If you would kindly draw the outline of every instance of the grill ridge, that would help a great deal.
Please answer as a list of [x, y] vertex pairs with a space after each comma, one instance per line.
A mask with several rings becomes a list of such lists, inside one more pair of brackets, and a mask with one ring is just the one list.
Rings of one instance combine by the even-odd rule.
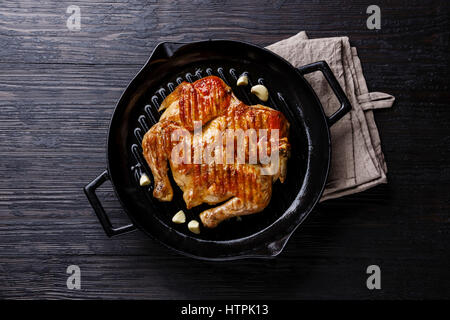
[[230, 86], [229, 82], [228, 81], [225, 76], [224, 71], [223, 73], [223, 68], [221, 67], [220, 66], [217, 70], [217, 72], [222, 80], [228, 85]]
[[187, 80], [187, 81], [191, 83], [194, 82], [192, 76], [192, 74], [191, 73], [187, 73], [185, 76], [185, 77]]
[[167, 85], [169, 89], [170, 92], [172, 93], [174, 91], [175, 87], [173, 83], [171, 82], [170, 81]]
[[198, 80], [202, 78], [203, 77], [202, 75], [202, 71], [201, 69], [197, 69], [195, 73], [195, 77], [196, 76]]
[[[152, 111], [152, 107], [150, 105], [146, 105], [144, 109], [146, 113], [148, 118], [150, 121], [151, 125], [153, 125], [157, 123], [157, 120]], [[159, 108], [159, 107], [160, 106], [156, 107]]]
[[158, 91], [158, 92], [162, 98], [162, 102], [166, 97], [166, 93], [164, 88], [160, 88]]
[[137, 141], [141, 142], [143, 140], [143, 136], [140, 128], [135, 128], [134, 133], [137, 140]]
[[138, 121], [142, 129], [146, 132], [149, 130], [149, 126], [147, 124], [145, 115], [141, 115], [138, 119]]

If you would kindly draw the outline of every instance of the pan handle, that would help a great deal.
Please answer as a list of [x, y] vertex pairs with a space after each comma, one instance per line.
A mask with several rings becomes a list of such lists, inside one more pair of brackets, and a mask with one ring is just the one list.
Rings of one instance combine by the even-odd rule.
[[132, 224], [116, 228], [113, 227], [100, 201], [95, 192], [95, 190], [107, 180], [111, 179], [110, 178], [107, 169], [105, 171], [83, 188], [86, 195], [100, 222], [104, 230], [108, 237], [110, 237], [118, 235], [132, 231], [137, 228]]
[[252, 251], [248, 256], [248, 257], [255, 258], [262, 258], [269, 259], [277, 257], [283, 250], [289, 239], [293, 233], [295, 231], [292, 231], [292, 232], [280, 239], [266, 244], [260, 247], [258, 247], [252, 250]]
[[331, 126], [343, 117], [347, 113], [352, 109], [351, 105], [348, 99], [327, 63], [324, 61], [318, 61], [298, 68], [298, 71], [303, 75], [311, 73], [317, 71], [321, 71], [330, 86], [337, 98], [341, 105], [339, 109], [335, 113], [328, 117], [327, 116], [328, 125]]

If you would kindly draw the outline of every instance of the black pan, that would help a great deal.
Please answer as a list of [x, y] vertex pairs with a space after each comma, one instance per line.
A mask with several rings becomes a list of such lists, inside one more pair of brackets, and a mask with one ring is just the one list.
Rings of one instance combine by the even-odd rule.
[[[165, 42], [158, 45], [145, 65], [124, 91], [114, 111], [109, 129], [107, 144], [107, 169], [84, 188], [86, 194], [107, 235], [115, 236], [138, 228], [153, 238], [180, 253], [193, 257], [211, 260], [222, 260], [249, 257], [274, 257], [280, 253], [290, 236], [312, 210], [321, 197], [328, 175], [331, 149], [329, 127], [345, 115], [352, 107], [327, 64], [321, 61], [296, 69], [284, 59], [267, 50], [244, 42], [220, 40], [211, 40], [186, 44]], [[291, 124], [290, 132], [291, 154], [288, 164], [288, 177], [284, 184], [275, 183], [270, 204], [263, 212], [243, 217], [241, 221], [234, 219], [224, 222], [214, 229], [203, 228], [199, 235], [191, 233], [185, 224], [177, 226], [171, 222], [172, 216], [181, 209], [186, 213], [188, 219], [198, 219], [198, 214], [209, 206], [203, 205], [187, 211], [179, 189], [174, 182], [174, 201], [168, 203], [160, 202], [152, 197], [152, 186], [144, 188], [139, 186], [139, 177], [144, 171], [151, 178], [151, 172], [142, 157], [140, 144], [143, 134], [159, 119], [158, 106], [167, 95], [182, 81], [193, 81], [208, 75], [218, 75], [231, 87], [238, 98], [246, 104], [256, 104], [260, 102], [249, 92], [249, 87], [236, 87], [236, 78], [245, 71], [249, 74], [250, 84], [262, 83], [269, 89], [270, 98], [266, 105], [283, 112]], [[94, 190], [109, 178], [118, 197], [132, 224], [114, 229]], [[330, 117], [326, 117], [317, 96], [302, 75], [320, 70], [341, 103], [340, 109]]]

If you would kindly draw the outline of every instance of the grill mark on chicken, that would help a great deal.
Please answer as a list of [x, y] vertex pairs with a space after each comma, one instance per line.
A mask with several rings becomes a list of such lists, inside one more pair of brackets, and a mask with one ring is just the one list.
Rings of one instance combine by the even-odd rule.
[[[245, 164], [236, 164], [237, 150], [237, 140], [234, 136], [234, 163], [217, 164], [215, 161], [209, 164], [195, 164], [194, 140], [193, 135], [194, 121], [202, 121], [202, 142], [200, 146], [202, 155], [209, 143], [204, 138], [214, 140], [211, 130], [218, 129], [224, 137], [225, 129], [255, 129], [258, 142], [260, 138], [259, 129], [267, 129], [267, 141], [270, 141], [271, 130], [279, 128], [280, 140], [279, 148], [283, 150], [282, 161], [286, 161], [289, 154], [288, 132], [289, 124], [282, 113], [262, 105], [248, 106], [239, 101], [224, 82], [216, 77], [210, 76], [191, 83], [182, 82], [161, 104], [161, 109], [166, 109], [159, 121], [145, 135], [142, 142], [144, 156], [152, 171], [155, 185], [153, 196], [162, 201], [172, 201], [173, 191], [167, 176], [168, 160], [175, 180], [182, 190], [187, 209], [204, 203], [215, 204], [228, 200], [220, 206], [203, 211], [200, 216], [203, 225], [212, 228], [224, 220], [236, 216], [255, 213], [263, 210], [269, 203], [272, 190], [272, 183], [278, 178], [284, 182], [285, 172], [279, 172], [271, 176], [261, 175], [261, 164], [248, 164], [249, 156], [249, 136], [245, 135]], [[170, 159], [171, 151], [179, 141], [171, 141], [171, 133], [177, 129], [188, 129], [191, 146], [191, 163], [175, 163]], [[268, 143], [267, 150], [269, 156], [270, 145]], [[225, 147], [222, 157], [226, 158]], [[216, 156], [211, 152], [210, 157]]]
[[[231, 97], [231, 90], [222, 80], [216, 77], [207, 77], [202, 79], [198, 80], [193, 83], [188, 83], [184, 82], [180, 84], [181, 88], [180, 90], [176, 90], [171, 94], [175, 94], [174, 98], [179, 100], [179, 114], [180, 124], [187, 129], [191, 131], [193, 130], [194, 121], [200, 121], [204, 124], [222, 113], [229, 105]], [[162, 105], [162, 109], [164, 109], [166, 104]]]

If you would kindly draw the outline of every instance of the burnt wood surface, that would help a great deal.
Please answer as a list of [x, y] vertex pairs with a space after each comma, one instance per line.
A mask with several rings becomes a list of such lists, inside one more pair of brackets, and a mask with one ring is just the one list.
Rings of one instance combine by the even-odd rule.
[[[261, 1], [224, 0], [208, 1], [79, 1], [73, 2], [20, 0], [0, 2], [0, 298], [98, 298], [193, 299], [230, 298], [323, 299], [450, 298], [449, 260], [450, 123], [449, 88], [449, 1], [378, 1], [381, 11], [381, 30], [368, 30], [366, 25], [368, 1], [301, 1], [283, 0]], [[168, 40], [187, 41], [220, 38], [243, 40], [264, 46], [306, 30], [311, 38], [346, 35], [358, 50], [370, 91], [386, 92], [396, 96], [393, 109], [375, 111], [389, 173], [389, 183], [358, 194], [322, 203], [292, 237], [281, 255], [273, 260], [248, 260], [214, 263], [194, 260], [175, 254], [138, 231], [112, 239], [106, 237], [81, 188], [105, 169], [105, 147], [108, 124], [115, 104], [124, 88], [144, 63], [157, 43]], [[128, 223], [109, 184], [101, 187], [101, 198], [116, 225]], [[366, 289], [366, 267], [372, 264], [380, 265], [382, 274], [382, 290]], [[81, 31], [70, 31], [66, 26], [66, 9], [71, 3], [81, 8]], [[73, 264], [81, 267], [81, 291], [66, 288], [66, 267]]]

